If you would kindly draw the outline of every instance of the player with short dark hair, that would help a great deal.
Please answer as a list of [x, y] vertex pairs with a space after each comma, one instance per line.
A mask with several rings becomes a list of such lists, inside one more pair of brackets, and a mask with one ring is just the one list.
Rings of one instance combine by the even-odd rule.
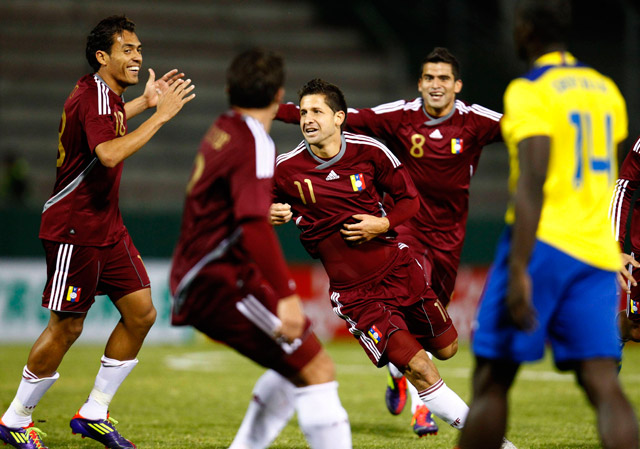
[[617, 374], [617, 361], [620, 357], [619, 335], [615, 320], [618, 302], [616, 274], [621, 267], [620, 250], [612, 236], [607, 214], [617, 171], [617, 153], [627, 135], [626, 103], [613, 81], [578, 61], [567, 51], [564, 38], [571, 11], [569, 0], [521, 0], [516, 5], [514, 38], [518, 54], [525, 56], [531, 67], [530, 71], [510, 83], [504, 95], [505, 113], [500, 126], [509, 150], [511, 166], [509, 184], [512, 199], [506, 215], [507, 227], [498, 245], [495, 258], [478, 310], [472, 345], [476, 363], [473, 380], [473, 399], [466, 425], [461, 433], [460, 448], [498, 448], [506, 429], [508, 412], [508, 394], [521, 363], [542, 359], [547, 342], [551, 345], [556, 366], [563, 370], [572, 370], [597, 414], [598, 430], [603, 448], [638, 448], [638, 426], [635, 414], [621, 387]]
[[[382, 139], [406, 168], [418, 190], [420, 207], [415, 215], [397, 227], [398, 239], [408, 245], [425, 270], [431, 286], [443, 305], [447, 306], [453, 293], [465, 235], [469, 204], [469, 186], [484, 146], [501, 140], [499, 120], [502, 115], [476, 104], [471, 105], [455, 98], [462, 88], [459, 63], [453, 54], [446, 48], [436, 47], [422, 60], [417, 86], [421, 96], [411, 101], [400, 100], [371, 108], [357, 109], [349, 108], [345, 130]], [[399, 371], [389, 364], [390, 375], [386, 395], [387, 408], [393, 414], [400, 414], [405, 405], [407, 396], [407, 383]], [[412, 401], [412, 425], [414, 432], [420, 436], [436, 433], [438, 428], [429, 411], [418, 397], [416, 390], [409, 385]], [[276, 117], [289, 123], [298, 123], [300, 113], [294, 104], [282, 104]], [[385, 199], [388, 209], [393, 206], [389, 200]]]
[[[457, 352], [457, 333], [445, 308], [428, 286], [423, 270], [404, 244], [397, 241], [393, 229], [416, 212], [418, 205], [417, 192], [401, 162], [383, 144], [369, 137], [340, 131], [346, 116], [346, 105], [339, 87], [315, 78], [299, 90], [300, 106], [300, 126], [305, 139], [295, 150], [277, 157], [275, 179], [275, 202], [271, 215], [273, 224], [281, 224], [293, 218], [301, 232], [300, 239], [308, 253], [321, 261], [329, 277], [332, 306], [376, 366], [382, 366], [391, 361], [400, 366], [419, 389], [422, 400], [429, 404], [436, 414], [454, 427], [462, 427], [468, 407], [443, 381], [424, 349], [428, 347], [438, 358], [447, 359]], [[382, 196], [385, 192], [395, 200], [395, 207], [387, 213], [382, 204]], [[257, 428], [246, 417], [243, 426]]]
[[[120, 385], [138, 362], [136, 356], [157, 315], [151, 297], [148, 277], [140, 256], [123, 224], [119, 208], [119, 188], [124, 160], [136, 152], [194, 96], [190, 82], [182, 79], [184, 74], [172, 70], [156, 81], [154, 71], [149, 68], [149, 78], [142, 96], [125, 103], [122, 96], [127, 87], [137, 84], [142, 61], [141, 44], [135, 33], [135, 24], [123, 16], [112, 16], [101, 21], [87, 38], [87, 59], [96, 72], [80, 79], [65, 102], [59, 130], [57, 174], [52, 196], [44, 206], [39, 234], [46, 252], [47, 278], [41, 304], [51, 312], [48, 325], [31, 349], [16, 396], [0, 421], [0, 439], [16, 448], [27, 449], [42, 449], [41, 431], [33, 426], [32, 413], [38, 402], [59, 376], [57, 370], [66, 352], [81, 334], [84, 320], [97, 294], [107, 294], [122, 316], [108, 340], [94, 387], [87, 400], [70, 422], [72, 431], [95, 440], [110, 448], [135, 448], [134, 444], [120, 435], [108, 413], [108, 406]], [[157, 110], [134, 131], [128, 133], [127, 120], [153, 106]]]
[[[256, 384], [247, 415], [263, 422], [257, 432], [246, 432], [242, 426], [231, 448], [266, 448], [283, 427], [270, 423], [289, 419], [295, 408], [300, 426], [313, 449], [351, 449], [351, 436], [347, 414], [340, 402], [332, 361], [310, 328], [310, 323], [303, 313], [301, 303], [269, 219], [276, 151], [268, 132], [284, 92], [284, 65], [280, 55], [258, 49], [253, 49], [242, 53], [233, 60], [227, 73], [227, 90], [231, 107], [213, 123], [201, 142], [187, 190], [180, 236], [174, 253], [170, 276], [171, 291], [174, 298], [172, 321], [173, 325], [190, 325], [212, 338], [228, 345], [252, 360], [270, 369]], [[292, 402], [291, 410], [280, 410], [280, 395]]]

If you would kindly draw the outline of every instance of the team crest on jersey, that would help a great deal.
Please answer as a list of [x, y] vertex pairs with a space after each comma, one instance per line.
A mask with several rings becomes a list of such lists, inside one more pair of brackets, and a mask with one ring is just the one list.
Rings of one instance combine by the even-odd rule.
[[72, 286], [69, 286], [66, 298], [67, 301], [74, 302], [78, 302], [80, 298], [81, 290], [81, 288]]
[[368, 334], [374, 341], [377, 345], [380, 342], [381, 338], [381, 333], [375, 325], [374, 325], [369, 329]]
[[639, 315], [640, 313], [640, 302], [629, 299], [629, 315]]
[[453, 138], [455, 139], [451, 139], [451, 150], [452, 154], [459, 154], [463, 152], [464, 148], [463, 143], [463, 139], [459, 138]]
[[364, 178], [364, 175], [361, 173], [357, 173], [359, 174], [354, 174], [350, 176], [350, 178], [352, 185], [354, 191], [360, 191], [364, 190], [366, 186]]

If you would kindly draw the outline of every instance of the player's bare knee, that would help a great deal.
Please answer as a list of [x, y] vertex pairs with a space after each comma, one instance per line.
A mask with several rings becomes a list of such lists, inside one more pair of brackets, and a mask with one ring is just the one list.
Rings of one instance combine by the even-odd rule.
[[404, 372], [405, 375], [410, 382], [420, 390], [427, 388], [435, 383], [440, 379], [440, 375], [435, 365], [424, 351], [420, 351], [411, 359]]
[[52, 336], [56, 341], [65, 343], [69, 347], [79, 338], [83, 330], [83, 324], [86, 314], [68, 314], [56, 313], [50, 320], [47, 327]]
[[440, 360], [446, 360], [452, 357], [457, 353], [458, 349], [458, 341], [457, 339], [447, 347], [432, 352], [433, 356]]
[[292, 381], [296, 386], [305, 386], [326, 383], [335, 380], [335, 366], [333, 361], [327, 352], [323, 349], [310, 361], [302, 369]]

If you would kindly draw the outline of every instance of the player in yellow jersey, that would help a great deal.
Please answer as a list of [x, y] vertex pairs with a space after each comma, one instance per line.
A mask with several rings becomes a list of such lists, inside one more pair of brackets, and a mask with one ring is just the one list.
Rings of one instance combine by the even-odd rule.
[[638, 448], [638, 430], [635, 415], [618, 382], [616, 365], [620, 355], [615, 317], [617, 310], [616, 273], [621, 267], [621, 257], [607, 219], [610, 195], [617, 176], [616, 149], [627, 136], [626, 108], [620, 92], [611, 80], [577, 61], [566, 49], [564, 42], [571, 14], [569, 0], [522, 0], [517, 3], [514, 38], [519, 54], [532, 65], [529, 73], [511, 82], [504, 96], [504, 115], [501, 126], [510, 154], [511, 174], [509, 183], [512, 199], [506, 218], [507, 226], [496, 251], [496, 256], [479, 309], [473, 337], [473, 349], [476, 359], [473, 384], [474, 397], [460, 441], [460, 449], [500, 447], [507, 423], [507, 395], [521, 363], [543, 358], [546, 341], [550, 342], [557, 368], [574, 370], [578, 381], [597, 413], [601, 442], [604, 448]]

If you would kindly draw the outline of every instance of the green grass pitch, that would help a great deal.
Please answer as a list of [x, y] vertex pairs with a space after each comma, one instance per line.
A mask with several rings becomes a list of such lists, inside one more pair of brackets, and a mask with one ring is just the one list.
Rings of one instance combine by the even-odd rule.
[[[122, 386], [111, 405], [111, 415], [120, 421], [118, 429], [141, 448], [228, 448], [247, 406], [253, 384], [264, 370], [221, 345], [200, 339], [193, 344], [184, 346], [145, 346], [139, 356], [140, 363]], [[556, 372], [547, 358], [544, 362], [523, 367], [510, 395], [511, 413], [508, 436], [520, 449], [531, 448], [559, 449], [600, 447], [595, 429], [595, 416], [571, 375]], [[411, 417], [408, 408], [399, 416], [389, 415], [384, 404], [385, 370], [374, 368], [355, 341], [331, 342], [326, 346], [336, 362], [342, 402], [350, 416], [354, 448], [410, 449], [415, 448], [453, 448], [459, 433], [439, 420], [440, 431], [437, 436], [420, 439], [412, 433], [409, 425]], [[59, 370], [61, 377], [42, 400], [35, 413], [36, 425], [48, 433], [45, 443], [52, 448], [100, 448], [98, 443], [71, 435], [68, 423], [92, 387], [102, 347], [79, 344], [71, 349]], [[0, 345], [0, 414], [13, 399], [30, 345]], [[452, 360], [436, 363], [445, 382], [465, 400], [470, 401], [470, 377], [472, 359], [467, 346], [463, 346]], [[636, 410], [640, 410], [640, 345], [629, 343], [625, 349], [621, 381]], [[271, 447], [280, 449], [308, 447], [293, 418]]]

